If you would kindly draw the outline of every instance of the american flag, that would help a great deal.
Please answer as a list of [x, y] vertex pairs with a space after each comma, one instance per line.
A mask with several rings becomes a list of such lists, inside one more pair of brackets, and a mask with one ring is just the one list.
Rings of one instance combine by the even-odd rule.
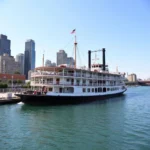
[[71, 34], [75, 33], [76, 29], [75, 29], [73, 30], [72, 30]]

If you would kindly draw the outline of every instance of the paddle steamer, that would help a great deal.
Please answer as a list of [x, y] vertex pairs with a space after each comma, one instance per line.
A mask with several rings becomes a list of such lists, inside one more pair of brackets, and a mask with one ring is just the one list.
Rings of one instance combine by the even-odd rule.
[[60, 65], [56, 67], [45, 67], [44, 64], [44, 58], [43, 61], [43, 65], [44, 66], [35, 68], [35, 69], [31, 74], [31, 85], [32, 89], [37, 90], [30, 94], [26, 93], [27, 94], [15, 94], [20, 97], [22, 102], [28, 104], [32, 104], [36, 105], [41, 104], [55, 105], [68, 104], [74, 104], [81, 103], [98, 100], [101, 100], [105, 98], [110, 98], [116, 96], [122, 95], [126, 90], [125, 84], [124, 81], [124, 74], [122, 74], [118, 72], [113, 73], [109, 72], [108, 67], [109, 66], [105, 64], [105, 48], [102, 49], [102, 64], [98, 63], [91, 64], [91, 53], [94, 51], [89, 50], [88, 53], [88, 68], [80, 68], [76, 67], [76, 48], [77, 44], [76, 39], [75, 42], [75, 65], [73, 66], [72, 66], [65, 64]]

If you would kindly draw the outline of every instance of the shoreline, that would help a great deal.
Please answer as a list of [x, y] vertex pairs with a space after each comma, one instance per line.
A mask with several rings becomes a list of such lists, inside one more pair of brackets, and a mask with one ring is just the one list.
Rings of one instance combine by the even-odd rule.
[[[7, 92], [5, 93], [0, 93], [0, 105], [9, 104], [14, 104], [20, 102], [21, 102], [21, 100], [18, 96], [17, 98], [14, 94], [16, 93]], [[11, 93], [11, 96], [7, 94]]]

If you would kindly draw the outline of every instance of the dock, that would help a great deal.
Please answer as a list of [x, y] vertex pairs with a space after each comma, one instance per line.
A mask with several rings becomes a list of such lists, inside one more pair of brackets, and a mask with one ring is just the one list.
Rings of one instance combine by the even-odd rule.
[[21, 102], [21, 101], [22, 100], [14, 95], [16, 93], [0, 93], [0, 105], [9, 104], [13, 104]]

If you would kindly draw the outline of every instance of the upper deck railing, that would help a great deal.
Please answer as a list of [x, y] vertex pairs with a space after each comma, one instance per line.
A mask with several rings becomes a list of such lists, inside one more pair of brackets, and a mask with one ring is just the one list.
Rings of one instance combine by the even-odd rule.
[[94, 74], [85, 73], [81, 74], [83, 73], [65, 73], [59, 72], [61, 73], [57, 72], [59, 73], [53, 72], [42, 72], [44, 73], [40, 72], [35, 72], [31, 74], [31, 77], [45, 77], [49, 76], [53, 77], [54, 76], [67, 77], [71, 77], [75, 78], [73, 77], [80, 78], [88, 78], [102, 80], [124, 80], [124, 78], [120, 76], [114, 76], [110, 74], [108, 77], [108, 75], [96, 74], [92, 73]]
[[123, 83], [115, 84], [111, 83], [113, 84], [99, 83], [78, 83], [70, 82], [72, 83], [62, 82], [64, 81], [60, 82], [51, 82], [53, 81], [49, 82], [35, 81], [31, 81], [31, 86], [54, 86], [52, 85], [57, 86], [62, 86], [60, 85], [67, 86], [120, 86], [125, 85]]

